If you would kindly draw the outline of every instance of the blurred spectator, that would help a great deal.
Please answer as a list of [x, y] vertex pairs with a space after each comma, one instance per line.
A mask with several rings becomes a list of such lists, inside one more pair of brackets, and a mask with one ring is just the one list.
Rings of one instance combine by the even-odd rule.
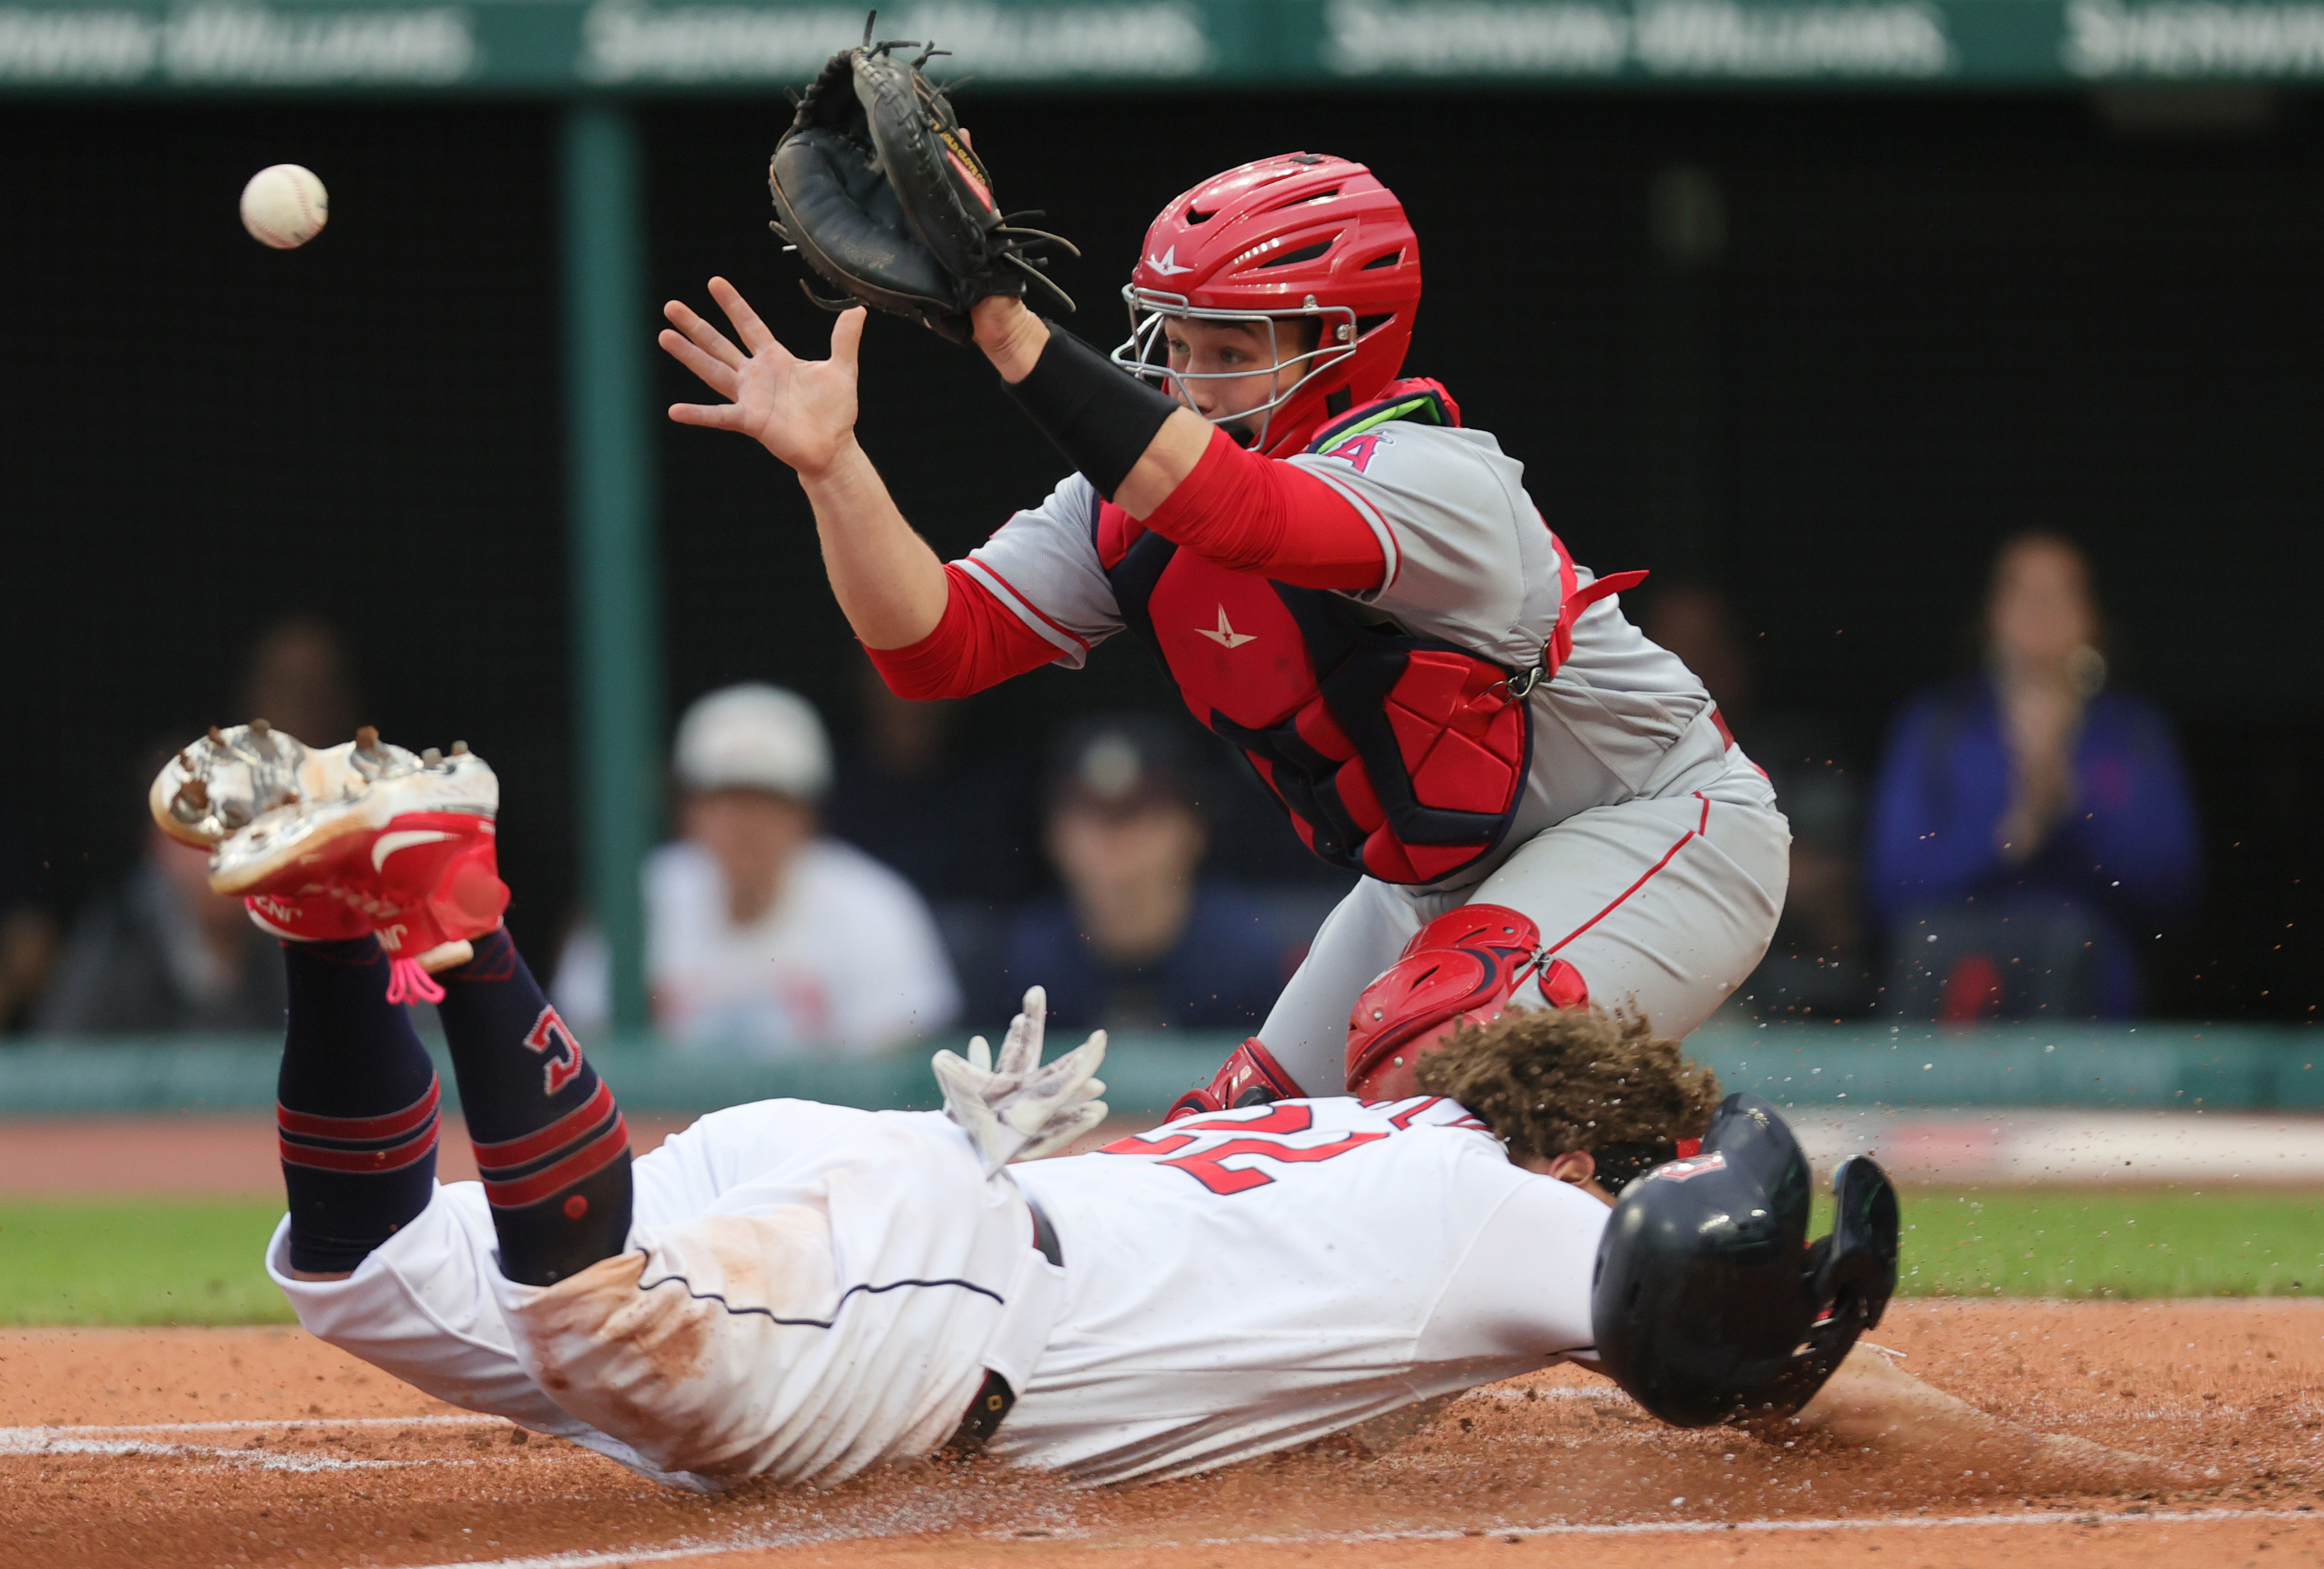
[[1176, 723], [1137, 714], [1081, 722], [1067, 732], [1057, 749], [1047, 793], [1046, 845], [1066, 889], [1023, 911], [1005, 935], [999, 990], [980, 998], [979, 1014], [993, 1022], [1011, 1014], [1025, 986], [1047, 986], [1054, 1017], [1071, 1029], [1255, 1029], [1272, 1005], [1296, 956], [1288, 951], [1308, 933], [1286, 934], [1268, 903], [1235, 883], [1197, 876], [1206, 848], [1205, 825]]
[[1737, 995], [1741, 1005], [1758, 1016], [1845, 1015], [1868, 1012], [1875, 1000], [1870, 962], [1858, 907], [1858, 848], [1860, 842], [1860, 784], [1831, 722], [1816, 715], [1762, 711], [1758, 702], [1753, 645], [1739, 633], [1725, 596], [1707, 585], [1680, 584], [1660, 590], [1647, 601], [1639, 624], [1650, 639], [1681, 657], [1702, 682], [1747, 754], [1767, 773], [1791, 826], [1790, 881], [1784, 908], [1767, 955]]
[[148, 823], [141, 863], [119, 885], [90, 904], [73, 926], [52, 985], [36, 1009], [31, 1024], [35, 1034], [66, 1034], [280, 1032], [287, 1005], [276, 941], [251, 923], [239, 899], [217, 896], [208, 886], [208, 852], [180, 844]]
[[46, 986], [58, 954], [58, 923], [36, 895], [31, 860], [17, 841], [0, 829], [0, 1031], [12, 1030], [25, 1019]]
[[1679, 657], [1702, 683], [1731, 726], [1756, 718], [1757, 704], [1756, 665], [1723, 592], [1702, 583], [1682, 582], [1656, 587], [1646, 601], [1638, 622], [1649, 639]]
[[2152, 703], [2107, 688], [2100, 622], [2085, 557], [2067, 540], [2034, 533], [2008, 541], [1997, 557], [1986, 613], [1986, 671], [1918, 697], [1897, 720], [1877, 782], [1870, 834], [1868, 897], [1892, 940], [1887, 1010], [1916, 1018], [2135, 1017], [2139, 1006], [2138, 937], [2190, 901], [2198, 882], [2198, 826], [2169, 723]]
[[1000, 914], [1033, 893], [1045, 879], [1036, 854], [1037, 816], [1030, 772], [1011, 757], [965, 754], [958, 743], [964, 701], [908, 701], [896, 695], [867, 659], [858, 666], [857, 698], [861, 730], [855, 748], [840, 758], [825, 812], [826, 830], [904, 875], [930, 904], [957, 975], [983, 974], [995, 961]]
[[237, 721], [258, 716], [311, 746], [324, 748], [352, 738], [359, 719], [350, 659], [340, 635], [327, 622], [309, 615], [294, 615], [274, 623], [260, 636], [246, 657]]
[[[949, 1024], [959, 1009], [957, 988], [926, 906], [904, 878], [854, 848], [818, 835], [818, 805], [831, 781], [829, 749], [821, 721], [806, 700], [788, 691], [753, 683], [716, 691], [695, 702], [680, 724], [675, 749], [683, 838], [653, 852], [644, 870], [649, 982], [659, 1029], [678, 1042], [742, 1048], [761, 1055], [870, 1053]], [[583, 931], [569, 940], [553, 988], [559, 1007], [578, 1028], [607, 1014], [607, 960], [601, 936]]]

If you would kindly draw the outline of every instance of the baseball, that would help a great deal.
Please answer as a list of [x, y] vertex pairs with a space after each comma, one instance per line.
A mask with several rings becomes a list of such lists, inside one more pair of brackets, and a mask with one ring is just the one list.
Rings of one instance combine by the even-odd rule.
[[322, 181], [310, 170], [298, 164], [281, 163], [261, 170], [245, 184], [239, 206], [244, 225], [253, 237], [273, 249], [294, 249], [314, 238], [325, 227], [328, 214], [327, 194]]

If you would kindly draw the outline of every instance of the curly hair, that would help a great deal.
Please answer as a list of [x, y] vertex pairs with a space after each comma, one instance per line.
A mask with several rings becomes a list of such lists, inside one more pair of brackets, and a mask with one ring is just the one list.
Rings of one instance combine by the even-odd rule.
[[1655, 1036], [1645, 1019], [1615, 1015], [1597, 1007], [1531, 1010], [1512, 1007], [1486, 1026], [1466, 1025], [1415, 1065], [1421, 1088], [1458, 1101], [1506, 1142], [1513, 1160], [1549, 1159], [1572, 1151], [1602, 1152], [1612, 1146], [1646, 1146], [1663, 1151], [1679, 1140], [1702, 1137], [1722, 1095], [1714, 1071], [1684, 1059], [1677, 1041]]

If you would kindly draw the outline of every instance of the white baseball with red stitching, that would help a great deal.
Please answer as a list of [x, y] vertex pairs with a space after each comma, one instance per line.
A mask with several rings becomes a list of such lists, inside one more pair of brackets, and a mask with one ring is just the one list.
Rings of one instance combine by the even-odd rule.
[[240, 214], [244, 226], [254, 238], [274, 249], [291, 249], [302, 245], [320, 233], [327, 222], [328, 206], [327, 188], [312, 171], [298, 164], [283, 163], [264, 168], [251, 178], [241, 195]]

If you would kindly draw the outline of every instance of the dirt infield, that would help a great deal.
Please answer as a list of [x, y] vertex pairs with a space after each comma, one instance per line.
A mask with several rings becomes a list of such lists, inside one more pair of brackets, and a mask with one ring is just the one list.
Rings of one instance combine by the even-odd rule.
[[1691, 1559], [1861, 1566], [2185, 1563], [2287, 1569], [2324, 1560], [2324, 1307], [2303, 1302], [2031, 1303], [1900, 1302], [1878, 1335], [1923, 1377], [2036, 1428], [2181, 1459], [2195, 1469], [2191, 1489], [2133, 1497], [2032, 1491], [2023, 1477], [1908, 1469], [1856, 1454], [1773, 1446], [1728, 1432], [1679, 1433], [1658, 1427], [1601, 1382], [1564, 1370], [1473, 1393], [1378, 1457], [1340, 1442], [1179, 1483], [1092, 1494], [988, 1465], [904, 1467], [822, 1494], [753, 1485], [717, 1499], [663, 1491], [583, 1451], [432, 1402], [292, 1330], [17, 1331], [0, 1335], [0, 1563], [55, 1565], [428, 1564], [455, 1563], [804, 1564], [1250, 1565], [1274, 1562], [1601, 1564]]

